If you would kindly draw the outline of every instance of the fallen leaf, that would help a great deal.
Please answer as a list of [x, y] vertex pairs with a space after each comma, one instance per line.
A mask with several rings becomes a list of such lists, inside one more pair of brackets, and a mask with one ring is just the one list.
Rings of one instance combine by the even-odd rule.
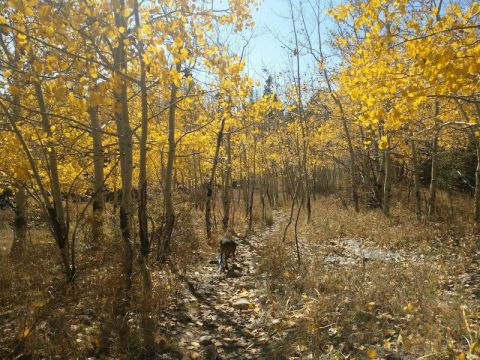
[[378, 359], [378, 353], [373, 349], [369, 349], [367, 353], [369, 359], [374, 360], [374, 359]]

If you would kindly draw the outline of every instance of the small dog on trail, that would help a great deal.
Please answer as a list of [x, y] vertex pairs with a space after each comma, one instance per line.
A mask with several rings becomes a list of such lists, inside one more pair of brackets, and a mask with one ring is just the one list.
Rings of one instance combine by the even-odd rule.
[[231, 258], [235, 259], [235, 255], [237, 244], [234, 240], [226, 238], [223, 238], [220, 242], [220, 254], [218, 258], [218, 270], [220, 273], [223, 269], [224, 270], [228, 271], [228, 259]]

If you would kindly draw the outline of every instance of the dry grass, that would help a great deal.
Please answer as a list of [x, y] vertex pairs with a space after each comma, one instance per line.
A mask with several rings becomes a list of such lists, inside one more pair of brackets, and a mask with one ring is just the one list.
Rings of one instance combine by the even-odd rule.
[[[301, 214], [299, 235], [302, 253], [302, 266], [296, 263], [292, 234], [285, 244], [277, 233], [267, 240], [261, 269], [267, 273], [271, 318], [283, 320], [272, 328], [285, 330], [288, 334], [284, 340], [276, 344], [278, 354], [311, 356], [336, 359], [345, 357], [363, 359], [376, 354], [381, 358], [397, 355], [422, 356], [438, 359], [451, 359], [462, 352], [469, 353], [469, 341], [478, 343], [480, 330], [479, 318], [480, 300], [471, 288], [478, 273], [475, 257], [478, 244], [469, 224], [463, 222], [463, 215], [448, 223], [417, 221], [414, 212], [397, 203], [388, 219], [378, 210], [363, 210], [358, 214], [344, 207], [338, 199], [330, 197], [319, 199], [314, 205], [311, 223], [307, 224], [305, 215]], [[338, 251], [335, 240], [344, 238], [359, 239], [365, 246], [402, 251], [406, 258], [401, 262], [372, 260], [362, 263], [362, 258], [347, 264], [329, 263], [325, 257]], [[459, 279], [468, 273], [472, 283], [465, 286]]]
[[[266, 240], [260, 269], [266, 276], [265, 304], [270, 317], [281, 320], [272, 327], [289, 333], [284, 341], [274, 344], [278, 354], [311, 354], [315, 356], [365, 358], [369, 350], [375, 350], [381, 357], [393, 353], [403, 353], [416, 356], [432, 354], [433, 359], [447, 359], [469, 349], [466, 339], [478, 342], [478, 331], [479, 303], [461, 280], [478, 268], [474, 258], [478, 245], [462, 212], [470, 205], [458, 198], [452, 201], [459, 215], [444, 222], [417, 221], [410, 207], [397, 202], [388, 219], [378, 210], [363, 210], [358, 214], [344, 207], [339, 199], [328, 197], [316, 200], [311, 223], [307, 224], [303, 213], [299, 225], [303, 264], [298, 266], [291, 237], [283, 244], [281, 234], [275, 233]], [[109, 348], [111, 357], [118, 353], [115, 326], [111, 321], [116, 293], [119, 284], [120, 236], [114, 215], [108, 215], [105, 224], [105, 237], [99, 247], [91, 247], [91, 229], [89, 219], [80, 227], [77, 244], [79, 271], [74, 288], [65, 286], [54, 242], [47, 230], [35, 223], [23, 262], [15, 264], [8, 259], [11, 213], [5, 212], [1, 215], [0, 264], [0, 358], [8, 358], [14, 349], [33, 358], [48, 358], [52, 353], [67, 358], [83, 358], [100, 355], [101, 348]], [[176, 204], [177, 221], [172, 244], [172, 262], [180, 272], [211, 256], [217, 250], [206, 244], [203, 211], [195, 209], [178, 194]], [[392, 250], [399, 249], [408, 254], [406, 262], [369, 261], [363, 266], [359, 260], [348, 266], [335, 266], [324, 261], [324, 256], [336, 248], [330, 241], [342, 238], [360, 239], [369, 246]], [[180, 281], [164, 267], [154, 269], [154, 319], [169, 306], [171, 297], [178, 295]], [[140, 275], [135, 265], [132, 298], [130, 355], [141, 351], [137, 303], [141, 300]], [[256, 231], [261, 232], [263, 226], [271, 226], [274, 219], [269, 206], [263, 221], [259, 199], [255, 198], [254, 214]], [[243, 204], [235, 210], [236, 231], [241, 234], [246, 232]], [[216, 237], [222, 236], [221, 219], [221, 203], [217, 202]], [[153, 205], [151, 214], [157, 224], [162, 212]], [[466, 318], [471, 327], [467, 331], [461, 305], [466, 305]], [[418, 255], [413, 262], [408, 256], [413, 254]], [[171, 347], [162, 340], [162, 348]], [[470, 288], [477, 286], [469, 279]]]
[[[108, 354], [116, 359], [119, 353], [116, 326], [112, 321], [117, 291], [120, 285], [121, 239], [116, 217], [108, 213], [104, 223], [104, 237], [100, 244], [91, 244], [91, 219], [86, 217], [79, 228], [77, 236], [77, 254], [78, 274], [73, 288], [66, 283], [59, 262], [59, 255], [52, 236], [45, 228], [30, 229], [32, 237], [20, 262], [11, 262], [8, 256], [10, 239], [2, 236], [0, 243], [4, 245], [0, 250], [0, 285], [2, 289], [0, 296], [0, 358], [7, 359], [21, 354], [34, 358], [50, 358], [53, 354], [65, 359], [94, 357]], [[200, 214], [181, 199], [177, 199], [176, 216], [176, 228], [173, 235], [171, 263], [181, 270], [190, 266], [201, 258], [202, 253], [209, 250], [196, 221], [201, 219]], [[156, 325], [160, 324], [159, 316], [170, 304], [170, 300], [180, 289], [181, 282], [164, 266], [157, 268], [152, 263], [154, 290], [153, 313]], [[129, 323], [131, 336], [128, 352], [136, 360], [142, 349], [139, 310], [142, 298], [141, 275], [134, 260], [133, 284]], [[169, 346], [161, 337], [160, 327], [156, 332], [161, 340], [159, 351]], [[12, 217], [7, 214], [2, 228], [6, 229]], [[155, 257], [154, 245], [151, 258]], [[152, 217], [161, 215], [151, 212]]]

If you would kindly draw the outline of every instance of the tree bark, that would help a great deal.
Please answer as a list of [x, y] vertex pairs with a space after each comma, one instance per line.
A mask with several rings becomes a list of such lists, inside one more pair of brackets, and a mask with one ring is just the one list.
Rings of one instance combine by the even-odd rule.
[[248, 230], [250, 234], [253, 230], [253, 212], [254, 194], [255, 190], [256, 174], [256, 138], [254, 138], [253, 160], [253, 173], [251, 181], [251, 190], [249, 198], [248, 209]]
[[[48, 140], [46, 145], [48, 154], [47, 154], [49, 169], [51, 194], [53, 198], [53, 207], [49, 201], [46, 205], [54, 235], [58, 246], [60, 250], [60, 254], [66, 277], [68, 281], [73, 281], [76, 272], [74, 263], [70, 264], [69, 254], [68, 227], [66, 222], [62, 199], [58, 167], [57, 154], [54, 145]], [[47, 111], [42, 89], [40, 82], [36, 81], [34, 83], [35, 94], [41, 114], [42, 126], [43, 130], [49, 137], [53, 135], [51, 128], [50, 120]]]
[[296, 64], [296, 77], [295, 75], [296, 90], [299, 119], [302, 135], [302, 157], [300, 165], [302, 169], [303, 189], [303, 195], [306, 200], [307, 206], [307, 221], [310, 222], [311, 216], [311, 209], [310, 194], [308, 180], [308, 173], [307, 162], [308, 146], [306, 126], [303, 108], [302, 93], [301, 81], [300, 64], [300, 55], [299, 42], [296, 23], [293, 8], [292, 0], [289, 0], [289, 4], [291, 20], [292, 22], [295, 48]]
[[417, 219], [420, 220], [422, 210], [421, 207], [420, 181], [420, 180], [418, 168], [418, 161], [417, 157], [416, 144], [414, 140], [412, 138], [411, 142], [412, 160], [412, 167], [414, 187], [415, 205]]
[[231, 138], [231, 134], [232, 133], [228, 132], [226, 137], [227, 151], [227, 164], [224, 184], [223, 193], [223, 205], [224, 215], [222, 221], [224, 233], [228, 230], [230, 214], [231, 196], [231, 185], [232, 163], [232, 153]]
[[249, 174], [248, 164], [247, 151], [245, 146], [246, 145], [242, 143], [243, 148], [242, 155], [242, 160], [243, 168], [242, 175], [244, 176], [242, 180], [242, 191], [244, 206], [244, 210], [245, 218], [248, 218], [249, 202], [249, 189], [250, 185]]
[[428, 205], [428, 218], [430, 219], [434, 216], [435, 212], [436, 202], [437, 178], [438, 170], [437, 160], [438, 150], [438, 138], [439, 134], [438, 125], [438, 121], [437, 117], [439, 114], [439, 103], [437, 99], [435, 102], [435, 131], [434, 136], [432, 140], [432, 145], [431, 168], [431, 174], [429, 194]]
[[[153, 287], [150, 270], [148, 266], [148, 259], [150, 252], [150, 244], [148, 231], [147, 208], [147, 159], [148, 119], [147, 86], [146, 81], [146, 67], [143, 58], [143, 49], [144, 43], [140, 41], [137, 48], [140, 67], [140, 85], [141, 107], [141, 132], [139, 148], [139, 177], [138, 181], [139, 199], [138, 212], [140, 247], [140, 253], [138, 259], [140, 270], [142, 274], [143, 290], [143, 299], [141, 319], [145, 352], [145, 357], [148, 359], [155, 357], [154, 324], [153, 319], [151, 315], [153, 298]], [[134, 0], [134, 10], [136, 29], [140, 29], [140, 17], [138, 0]]]
[[214, 196], [216, 170], [217, 168], [220, 149], [222, 143], [225, 123], [225, 116], [222, 116], [219, 131], [217, 135], [216, 145], [210, 177], [206, 185], [206, 203], [205, 214], [206, 228], [207, 240], [210, 244], [212, 237], [212, 224], [211, 220], [212, 216], [212, 200]]
[[105, 204], [104, 197], [104, 151], [102, 143], [102, 134], [101, 127], [98, 115], [98, 106], [93, 106], [88, 108], [91, 125], [91, 132], [93, 143], [93, 163], [94, 167], [93, 190], [93, 201], [92, 205], [93, 209], [93, 218], [92, 229], [93, 243], [96, 247], [103, 235], [103, 221]]
[[[160, 244], [160, 250], [157, 256], [157, 260], [161, 262], [165, 261], [170, 248], [171, 238], [175, 222], [175, 216], [173, 204], [173, 190], [172, 186], [173, 172], [176, 148], [175, 132], [177, 92], [177, 86], [171, 83], [170, 99], [168, 121], [168, 151], [167, 164], [165, 174], [164, 203], [165, 211], [165, 218], [164, 227], [161, 235]], [[180, 71], [180, 65], [177, 65], [177, 71]]]
[[[120, 167], [122, 190], [122, 198], [120, 204], [120, 210], [119, 219], [122, 238], [122, 253], [120, 278], [115, 309], [115, 316], [118, 322], [118, 328], [121, 346], [125, 351], [129, 346], [128, 309], [130, 304], [132, 283], [133, 261], [133, 251], [132, 247], [133, 239], [133, 213], [132, 192], [133, 170], [133, 146], [132, 131], [129, 121], [129, 116], [127, 86], [125, 80], [117, 77], [116, 81], [120, 82], [118, 90], [114, 91], [114, 102], [115, 100], [114, 116], [116, 123], [120, 157]], [[126, 35], [119, 33], [118, 44], [113, 53], [114, 65], [117, 72], [127, 73], [125, 46], [124, 43]], [[115, 26], [118, 28], [122, 27], [126, 29], [126, 21], [123, 15], [125, 10], [125, 0], [120, 0], [118, 5], [114, 7], [114, 14]]]
[[383, 206], [383, 211], [386, 216], [389, 216], [390, 212], [391, 198], [391, 180], [392, 176], [391, 172], [392, 170], [391, 163], [390, 140], [389, 138], [387, 141], [387, 146], [384, 152], [385, 156], [385, 172], [384, 183]]
[[475, 174], [475, 186], [474, 207], [474, 211], [475, 221], [477, 226], [480, 226], [480, 137], [476, 137], [475, 142], [476, 140], [476, 142], [477, 164]]
[[19, 186], [16, 191], [15, 196], [15, 208], [14, 231], [14, 236], [12, 244], [10, 251], [10, 258], [16, 260], [20, 260], [24, 252], [26, 244], [27, 230], [27, 217], [26, 210], [27, 200], [25, 188], [23, 186]]

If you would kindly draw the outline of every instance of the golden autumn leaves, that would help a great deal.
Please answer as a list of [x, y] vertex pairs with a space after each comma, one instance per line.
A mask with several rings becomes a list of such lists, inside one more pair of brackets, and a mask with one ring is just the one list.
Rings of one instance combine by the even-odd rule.
[[[337, 22], [353, 24], [358, 30], [357, 36], [341, 37], [340, 44], [350, 46], [354, 49], [353, 53], [344, 59], [344, 66], [338, 78], [341, 91], [347, 94], [353, 103], [358, 104], [356, 115], [359, 123], [367, 129], [376, 128], [380, 123], [387, 132], [397, 131], [424, 112], [425, 106], [437, 99], [443, 102], [456, 98], [463, 101], [478, 94], [478, 86], [480, 66], [480, 47], [477, 30], [480, 6], [476, 1], [464, 9], [455, 3], [447, 5], [444, 9], [420, 7], [414, 11], [409, 1], [375, 1], [360, 4], [356, 9], [350, 4], [341, 5], [329, 11]], [[456, 113], [451, 118], [458, 117]]]
[[[136, 26], [134, 11], [135, 1], [88, 0], [80, 6], [78, 2], [68, 0], [60, 7], [48, 2], [33, 0], [12, 0], [1, 4], [0, 33], [17, 58], [7, 59], [11, 64], [1, 70], [8, 97], [17, 96], [19, 100], [19, 117], [23, 118], [31, 111], [29, 120], [17, 122], [18, 128], [28, 141], [41, 170], [42, 157], [36, 153], [42, 148], [42, 140], [48, 140], [37, 121], [40, 116], [32, 83], [39, 82], [51, 123], [57, 127], [48, 138], [61, 154], [60, 175], [64, 184], [76, 183], [74, 189], [85, 189], [90, 186], [88, 177], [77, 176], [83, 172], [91, 172], [91, 162], [88, 155], [91, 144], [88, 110], [94, 108], [98, 110], [107, 160], [106, 172], [111, 172], [115, 164], [115, 123], [111, 117], [122, 112], [121, 92], [127, 88], [131, 120], [134, 131], [139, 129], [140, 100], [138, 93], [141, 58], [145, 66], [151, 150], [157, 151], [165, 146], [167, 134], [165, 128], [170, 89], [172, 85], [178, 86], [177, 130], [181, 140], [178, 145], [179, 158], [176, 165], [181, 168], [190, 164], [180, 156], [196, 148], [208, 158], [217, 125], [214, 116], [227, 117], [227, 128], [243, 127], [260, 122], [263, 114], [280, 105], [269, 96], [252, 105], [249, 98], [253, 82], [244, 73], [245, 61], [230, 52], [227, 46], [212, 40], [219, 23], [238, 31], [252, 25], [250, 11], [251, 3], [243, 0], [232, 0], [219, 11], [211, 12], [209, 6], [197, 1], [156, 1], [139, 4], [140, 26]], [[114, 67], [116, 50], [121, 43], [126, 53], [120, 70]], [[158, 170], [160, 160], [156, 154], [148, 158]], [[117, 181], [114, 174], [106, 180], [107, 187], [112, 187]], [[5, 147], [10, 146], [15, 137], [12, 133], [8, 133], [9, 142], [4, 142]], [[189, 132], [193, 128], [201, 128], [201, 133]], [[206, 161], [200, 164], [207, 169], [210, 164]], [[210, 77], [208, 82], [203, 74], [208, 72]], [[11, 111], [15, 108], [6, 102]], [[14, 178], [14, 172], [8, 172]]]

